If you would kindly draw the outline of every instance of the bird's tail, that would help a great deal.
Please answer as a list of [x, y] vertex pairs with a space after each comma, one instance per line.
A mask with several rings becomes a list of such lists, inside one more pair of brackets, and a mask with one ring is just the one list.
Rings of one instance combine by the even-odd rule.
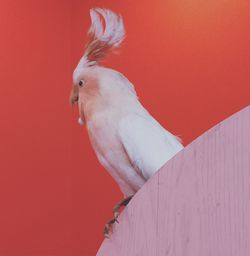
[[90, 63], [97, 63], [105, 57], [107, 53], [111, 52], [119, 47], [125, 36], [125, 33], [123, 21], [121, 15], [115, 13], [107, 9], [96, 8], [90, 10], [91, 24], [88, 34], [89, 35], [89, 39], [85, 47], [84, 58]]

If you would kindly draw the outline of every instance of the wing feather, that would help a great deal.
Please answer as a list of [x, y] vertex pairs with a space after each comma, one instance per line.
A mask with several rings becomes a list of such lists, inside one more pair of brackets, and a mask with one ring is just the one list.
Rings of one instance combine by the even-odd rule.
[[129, 157], [131, 162], [135, 167], [141, 171], [143, 176], [147, 179], [151, 176], [160, 168], [171, 158], [178, 152], [183, 148], [183, 147], [173, 134], [167, 131], [154, 119], [149, 115], [141, 115], [134, 113], [125, 117], [120, 121], [118, 130], [118, 134], [121, 141]]

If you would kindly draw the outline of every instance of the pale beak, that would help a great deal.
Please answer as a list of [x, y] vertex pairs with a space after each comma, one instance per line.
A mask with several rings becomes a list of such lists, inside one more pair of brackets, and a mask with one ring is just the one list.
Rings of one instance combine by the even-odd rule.
[[69, 100], [71, 105], [73, 106], [75, 102], [78, 102], [78, 98], [80, 98], [78, 96], [79, 90], [77, 86], [73, 86], [72, 91], [71, 89]]

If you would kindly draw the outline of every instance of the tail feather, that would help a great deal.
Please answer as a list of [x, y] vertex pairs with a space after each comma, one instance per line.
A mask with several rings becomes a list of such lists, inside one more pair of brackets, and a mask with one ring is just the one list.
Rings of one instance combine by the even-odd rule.
[[93, 62], [97, 62], [104, 58], [106, 55], [108, 53], [119, 47], [125, 36], [125, 32], [122, 18], [120, 15], [116, 14], [110, 10], [106, 9], [96, 8], [90, 10], [91, 22], [91, 26], [88, 33], [89, 35], [89, 40], [85, 48], [84, 56], [88, 61]]

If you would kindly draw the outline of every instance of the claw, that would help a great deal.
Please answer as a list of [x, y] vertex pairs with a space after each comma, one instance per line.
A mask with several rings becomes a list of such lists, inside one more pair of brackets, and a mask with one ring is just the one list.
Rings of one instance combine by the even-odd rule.
[[109, 226], [106, 224], [104, 228], [104, 237], [108, 239], [110, 238], [109, 235]]
[[116, 204], [113, 210], [114, 218], [117, 219], [119, 215], [120, 209], [125, 206], [127, 206], [127, 205], [130, 201], [132, 199], [133, 195], [129, 196], [120, 201], [117, 205]]
[[117, 219], [119, 215], [119, 211], [114, 211], [114, 217], [118, 223]]
[[112, 228], [114, 223], [116, 222], [119, 223], [117, 219], [118, 218], [114, 218], [112, 219], [105, 224], [104, 231], [104, 237], [108, 239], [110, 238], [109, 235], [111, 230], [112, 233]]

